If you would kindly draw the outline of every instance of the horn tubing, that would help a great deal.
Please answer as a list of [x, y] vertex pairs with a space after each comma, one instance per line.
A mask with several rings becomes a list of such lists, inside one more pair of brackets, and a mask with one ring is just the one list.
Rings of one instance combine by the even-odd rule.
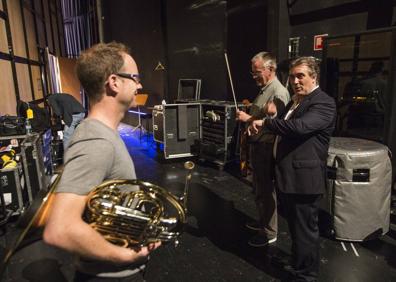
[[192, 170], [194, 169], [195, 165], [192, 161], [188, 161], [184, 163], [184, 168], [187, 169], [188, 172], [185, 181], [185, 186], [183, 195], [180, 199], [183, 203], [185, 210], [187, 210], [187, 198], [189, 189], [189, 185], [191, 180], [192, 174]]
[[[186, 210], [185, 205], [188, 192], [188, 183], [191, 178], [191, 171], [195, 166], [193, 162], [186, 162], [184, 166], [189, 170], [184, 193], [185, 202], [159, 186], [140, 180], [108, 180], [97, 186], [89, 193], [84, 214], [84, 220], [93, 228], [104, 236], [110, 242], [120, 245], [125, 246], [124, 240], [128, 241], [130, 246], [145, 245], [149, 242], [154, 242], [160, 240], [167, 242], [174, 241], [176, 247], [178, 242], [177, 239], [183, 230], [183, 226], [186, 222]], [[135, 185], [139, 186], [139, 191], [131, 191], [123, 190], [123, 185]], [[141, 207], [146, 203], [151, 206], [148, 211], [141, 210]], [[172, 217], [168, 217], [168, 209], [172, 209], [176, 214]], [[169, 203], [169, 207], [165, 211], [164, 203]], [[156, 207], [153, 211], [152, 207]]]

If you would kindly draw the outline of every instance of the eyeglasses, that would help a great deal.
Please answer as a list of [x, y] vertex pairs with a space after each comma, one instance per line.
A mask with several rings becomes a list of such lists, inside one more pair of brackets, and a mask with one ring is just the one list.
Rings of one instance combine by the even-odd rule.
[[274, 68], [270, 65], [267, 64], [265, 65], [257, 70], [257, 71], [254, 72], [250, 71], [250, 73], [253, 77], [257, 77], [261, 75], [262, 75], [263, 71], [268, 70], [271, 72], [273, 69]]
[[122, 73], [117, 73], [116, 75], [120, 76], [121, 77], [133, 80], [136, 84], [140, 84], [141, 83], [140, 76], [139, 74]]
[[264, 71], [268, 69], [269, 70], [271, 70], [267, 67], [263, 67], [263, 68], [254, 72], [251, 71], [250, 74], [254, 77], [256, 77], [261, 76]]

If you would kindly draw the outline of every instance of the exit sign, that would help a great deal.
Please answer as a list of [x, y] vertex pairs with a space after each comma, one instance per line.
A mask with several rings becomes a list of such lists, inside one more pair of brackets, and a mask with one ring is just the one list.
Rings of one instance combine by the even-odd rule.
[[314, 38], [314, 50], [316, 51], [323, 50], [323, 47], [324, 37], [326, 37], [329, 35], [327, 34], [322, 34], [320, 35], [315, 35]]

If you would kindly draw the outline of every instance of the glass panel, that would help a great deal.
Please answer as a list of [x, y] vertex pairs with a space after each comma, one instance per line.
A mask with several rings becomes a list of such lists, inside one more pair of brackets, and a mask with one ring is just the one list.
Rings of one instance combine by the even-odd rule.
[[351, 59], [353, 58], [353, 54], [355, 43], [354, 45], [355, 38], [353, 37], [340, 37], [342, 38], [338, 38], [327, 40], [328, 48], [328, 57], [335, 57], [339, 59]]
[[390, 31], [385, 33], [375, 33], [371, 34], [361, 35], [361, 47], [359, 53], [359, 58], [372, 58], [374, 53], [374, 57], [384, 57], [389, 56], [390, 52], [390, 47], [391, 37], [392, 35]]
[[326, 87], [329, 94], [337, 99], [338, 107], [337, 135], [345, 136], [349, 136], [374, 140], [384, 142], [384, 121], [388, 112], [386, 108], [389, 103], [391, 93], [388, 88], [390, 56], [391, 54], [391, 41], [392, 33], [389, 31], [351, 36], [339, 38], [330, 38], [327, 42], [327, 58], [325, 58], [327, 66], [326, 74]]

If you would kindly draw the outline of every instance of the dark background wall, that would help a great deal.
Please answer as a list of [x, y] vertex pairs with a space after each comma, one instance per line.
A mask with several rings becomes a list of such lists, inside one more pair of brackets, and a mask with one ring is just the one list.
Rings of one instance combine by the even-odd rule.
[[[202, 79], [201, 99], [226, 100], [233, 101], [224, 55], [227, 51], [237, 101], [248, 99], [252, 102], [258, 90], [250, 75], [250, 58], [258, 52], [265, 50], [274, 53], [278, 58], [281, 81], [285, 82], [288, 74], [288, 63], [290, 59], [289, 38], [299, 37], [299, 56], [314, 56], [322, 60], [322, 51], [314, 51], [314, 35], [327, 34], [332, 37], [345, 34], [359, 33], [370, 30], [389, 27], [396, 24], [396, 0], [317, 0], [313, 1], [293, 0], [120, 0], [117, 1], [102, 0], [104, 38], [106, 42], [113, 40], [122, 42], [130, 46], [142, 74], [144, 88], [142, 92], [151, 94], [147, 106], [159, 104], [164, 99], [171, 104], [177, 97], [177, 87], [179, 78], [197, 78]], [[396, 140], [394, 130], [390, 126], [388, 144]], [[156, 69], [159, 62], [164, 66], [163, 70]], [[131, 115], [134, 120], [137, 115]], [[137, 124], [135, 119], [131, 124]], [[396, 48], [392, 56], [395, 57]]]
[[[163, 98], [169, 103], [177, 98], [177, 84], [179, 78], [202, 78], [201, 99], [233, 100], [224, 57], [225, 50], [228, 54], [237, 100], [254, 99], [257, 89], [249, 73], [251, 56], [263, 50], [272, 51], [284, 65], [287, 73], [287, 62], [289, 58], [288, 41], [290, 37], [300, 37], [299, 55], [310, 55], [321, 58], [322, 52], [313, 50], [314, 35], [327, 33], [331, 36], [364, 31], [376, 28], [388, 27], [396, 22], [396, 0], [358, 1], [354, 0], [324, 0], [310, 1], [294, 0], [170, 0], [119, 0], [115, 2], [108, 0], [103, 0], [102, 4], [105, 41], [114, 40], [124, 42], [132, 48], [133, 54], [138, 63], [143, 77], [144, 91], [150, 94], [148, 105], [159, 104]], [[154, 70], [160, 61], [165, 70]]]
[[[253, 1], [233, 0], [227, 2], [227, 51], [229, 59], [231, 72], [236, 95], [238, 101], [245, 99], [252, 101], [257, 94], [257, 87], [250, 74], [251, 68], [251, 58], [260, 51], [268, 50], [267, 38], [268, 36], [267, 25], [267, 13], [268, 9], [266, 1], [259, 0]], [[229, 89], [228, 94], [228, 100], [233, 100], [229, 82], [227, 84]]]
[[183, 78], [197, 78], [202, 79], [201, 98], [206, 99], [223, 100], [227, 97], [226, 78], [226, 72], [223, 55], [226, 35], [225, 30], [226, 24], [225, 20], [226, 6], [226, 1], [214, 0], [216, 1], [197, 1], [175, 0], [166, 2], [166, 12], [168, 64], [167, 68], [169, 81], [169, 91], [168, 100], [174, 100], [177, 96], [177, 87], [178, 79]]
[[[266, 1], [258, 0], [253, 1], [235, 0], [226, 1], [218, 0], [209, 1], [177, 0], [170, 1], [144, 0], [136, 0], [132, 1], [120, 0], [115, 3], [109, 0], [103, 0], [102, 5], [104, 37], [106, 43], [113, 40], [122, 42], [131, 47], [132, 53], [138, 64], [142, 75], [144, 88], [141, 93], [150, 93], [149, 106], [159, 104], [163, 98], [170, 104], [177, 98], [177, 87], [179, 78], [197, 78], [202, 79], [201, 99], [225, 100], [232, 101], [233, 99], [226, 67], [224, 53], [227, 49], [238, 102], [246, 98], [253, 99], [258, 91], [249, 73], [251, 57], [258, 52], [266, 49], [267, 25], [267, 12]], [[154, 70], [159, 61], [164, 66], [165, 70]]]
[[[309, 6], [306, 1], [296, 0], [294, 1], [279, 1], [284, 3], [279, 16], [283, 18], [281, 25], [290, 27], [287, 33], [291, 37], [300, 37], [300, 55], [309, 55], [321, 58], [322, 52], [313, 50], [314, 39], [314, 35], [323, 34], [327, 34], [331, 36], [361, 32], [368, 30], [388, 27], [392, 26], [396, 18], [395, 5], [396, 7], [396, 1], [392, 0], [378, 0], [374, 1], [366, 0], [357, 1], [339, 0], [334, 0], [330, 1], [326, 0], [309, 1]], [[285, 37], [278, 40], [285, 44]], [[288, 13], [287, 17], [283, 17], [283, 12]], [[286, 58], [283, 52], [280, 57]]]
[[163, 98], [166, 87], [166, 74], [164, 70], [156, 70], [156, 67], [160, 61], [164, 65], [165, 59], [164, 37], [162, 10], [162, 1], [144, 0], [136, 0], [132, 1], [126, 0], [120, 0], [114, 1], [106, 0], [102, 2], [102, 11], [103, 17], [102, 21], [104, 33], [104, 42], [116, 41], [124, 43], [131, 48], [131, 52], [138, 65], [140, 74], [142, 75], [143, 87], [141, 93], [146, 93], [150, 94], [147, 104], [152, 105], [159, 104]]

